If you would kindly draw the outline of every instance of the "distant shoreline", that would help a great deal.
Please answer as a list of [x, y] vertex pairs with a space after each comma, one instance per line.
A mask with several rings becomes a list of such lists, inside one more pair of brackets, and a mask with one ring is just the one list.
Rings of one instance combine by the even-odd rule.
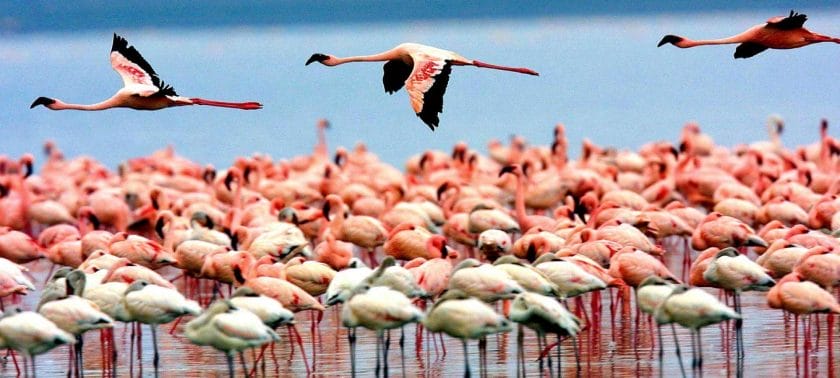
[[[515, 1], [492, 0], [488, 1], [456, 1], [436, 0], [413, 2], [366, 0], [302, 1], [298, 0], [235, 2], [216, 0], [207, 0], [200, 2], [177, 0], [156, 3], [143, 0], [126, 0], [103, 7], [103, 2], [91, 0], [64, 2], [33, 0], [10, 0], [0, 2], [0, 33], [6, 34], [136, 28], [183, 28], [373, 23], [413, 20], [500, 19], [515, 19], [566, 16], [623, 15], [669, 13], [686, 13], [753, 10], [767, 13], [767, 17], [788, 12], [791, 2], [778, 0], [733, 2], [724, 0], [712, 0], [701, 2], [642, 1], [625, 0], [576, 2], [527, 0]], [[796, 10], [807, 14], [818, 9], [838, 8], [837, 2], [815, 1], [804, 4], [796, 4]]]

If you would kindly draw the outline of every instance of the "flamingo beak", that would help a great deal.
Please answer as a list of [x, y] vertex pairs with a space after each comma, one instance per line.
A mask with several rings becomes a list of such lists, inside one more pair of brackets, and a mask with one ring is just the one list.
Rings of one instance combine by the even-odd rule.
[[330, 56], [320, 53], [315, 53], [306, 61], [305, 65], [307, 65], [307, 66], [312, 63], [318, 61], [316, 62], [322, 63], [330, 58], [328, 57]]
[[684, 38], [674, 35], [667, 35], [662, 38], [662, 40], [658, 43], [657, 47], [660, 47], [667, 43], [673, 44], [675, 45], [683, 40]]
[[515, 168], [514, 166], [510, 165], [509, 165], [502, 168], [499, 173], [499, 177], [500, 177], [506, 173], [513, 173]]
[[31, 104], [30, 109], [31, 109], [39, 105], [43, 105], [46, 107], [56, 102], [55, 100], [50, 98], [44, 97], [39, 97]]

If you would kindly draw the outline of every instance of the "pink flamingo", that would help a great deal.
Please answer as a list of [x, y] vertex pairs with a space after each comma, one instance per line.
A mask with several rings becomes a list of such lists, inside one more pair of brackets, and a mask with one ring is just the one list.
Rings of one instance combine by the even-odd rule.
[[769, 48], [776, 49], [791, 49], [806, 46], [814, 43], [829, 42], [840, 43], [840, 38], [836, 38], [811, 32], [803, 27], [807, 19], [807, 15], [796, 13], [792, 10], [787, 17], [779, 16], [768, 19], [766, 23], [754, 26], [742, 33], [728, 38], [709, 40], [692, 40], [674, 35], [667, 35], [659, 42], [658, 46], [669, 43], [681, 48], [688, 48], [703, 45], [732, 44], [738, 43], [735, 53], [733, 58], [748, 58], [760, 53]]
[[157, 110], [169, 107], [191, 105], [205, 105], [250, 110], [261, 109], [262, 105], [257, 102], [234, 103], [196, 98], [189, 98], [178, 96], [173, 87], [164, 83], [150, 65], [133, 46], [129, 46], [127, 41], [114, 33], [113, 42], [110, 57], [112, 67], [122, 78], [125, 86], [109, 99], [96, 104], [86, 105], [66, 103], [56, 99], [44, 97], [37, 98], [29, 108], [42, 105], [52, 110], [61, 110], [70, 109], [92, 111], [103, 110], [118, 107], [123, 107], [141, 110]]
[[464, 66], [468, 65], [483, 68], [497, 69], [538, 76], [538, 72], [525, 68], [518, 68], [495, 65], [465, 58], [453, 52], [415, 43], [403, 43], [390, 50], [378, 54], [366, 56], [357, 56], [342, 58], [319, 53], [314, 54], [307, 60], [306, 65], [317, 62], [329, 67], [351, 62], [368, 62], [385, 61], [383, 81], [385, 89], [388, 93], [393, 93], [405, 86], [410, 98], [411, 104], [416, 114], [433, 132], [438, 125], [439, 121], [438, 113], [442, 113], [443, 103], [443, 96], [445, 92], [452, 66]]

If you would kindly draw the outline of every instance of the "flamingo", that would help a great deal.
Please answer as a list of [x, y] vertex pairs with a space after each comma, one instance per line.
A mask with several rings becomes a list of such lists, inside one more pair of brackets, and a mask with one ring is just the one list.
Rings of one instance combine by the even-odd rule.
[[409, 95], [411, 104], [417, 116], [433, 131], [439, 126], [439, 115], [443, 108], [443, 96], [446, 90], [452, 66], [471, 66], [516, 72], [530, 75], [539, 76], [538, 72], [525, 68], [508, 67], [490, 64], [465, 58], [454, 52], [414, 43], [403, 43], [390, 50], [378, 54], [365, 56], [355, 56], [342, 58], [320, 53], [315, 53], [306, 61], [306, 65], [317, 62], [330, 67], [351, 62], [372, 62], [385, 61], [383, 81], [385, 91], [391, 94], [397, 91], [404, 86]]
[[490, 334], [504, 332], [508, 332], [512, 329], [509, 321], [503, 316], [497, 313], [488, 305], [479, 299], [471, 297], [457, 289], [450, 289], [443, 295], [439, 299], [427, 313], [423, 323], [433, 333], [443, 332], [453, 337], [461, 339], [463, 343], [465, 370], [465, 377], [470, 377], [469, 356], [467, 349], [467, 339], [481, 339]]
[[189, 98], [178, 96], [173, 87], [164, 83], [150, 65], [133, 46], [129, 46], [127, 40], [120, 36], [114, 34], [110, 57], [112, 68], [123, 78], [124, 86], [114, 96], [104, 101], [94, 104], [87, 105], [66, 103], [57, 99], [45, 97], [39, 97], [31, 104], [30, 108], [42, 105], [52, 110], [61, 110], [70, 109], [90, 111], [96, 111], [119, 107], [123, 107], [141, 110], [157, 110], [169, 107], [191, 105], [204, 105], [249, 110], [262, 109], [262, 104], [255, 102], [234, 103], [196, 98]]
[[[656, 275], [651, 275], [642, 282], [636, 290], [636, 299], [639, 309], [643, 312], [651, 316], [655, 316], [656, 310], [670, 295], [677, 284], [666, 280]], [[675, 326], [671, 323], [672, 332], [675, 342], [677, 356], [681, 371], [684, 377], [685, 374], [678, 342]], [[657, 328], [657, 332], [659, 341], [659, 368], [661, 372], [664, 352], [661, 329]]]
[[39, 313], [14, 309], [6, 312], [0, 321], [0, 347], [15, 349], [30, 359], [32, 367], [32, 377], [35, 377], [35, 356], [45, 353], [58, 346], [66, 344], [73, 345], [76, 341], [73, 336]]
[[158, 376], [159, 358], [156, 329], [158, 324], [166, 324], [183, 315], [200, 315], [201, 307], [194, 301], [188, 300], [176, 290], [148, 283], [144, 280], [138, 280], [131, 284], [126, 290], [123, 297], [124, 305], [132, 319], [138, 322], [148, 324], [151, 330], [154, 350], [154, 357], [153, 361], [156, 377]]
[[[346, 327], [351, 328], [351, 340], [355, 339], [355, 328], [360, 326], [377, 331], [377, 345], [382, 344], [384, 331], [396, 328], [402, 328], [406, 324], [421, 321], [424, 315], [422, 311], [411, 303], [410, 299], [402, 293], [388, 287], [380, 286], [370, 287], [370, 280], [365, 280], [362, 284], [356, 287], [353, 294], [342, 309], [342, 324]], [[390, 339], [384, 343], [382, 350], [384, 376], [388, 376], [388, 369], [387, 356]], [[380, 266], [393, 267], [393, 259], [387, 257]], [[377, 356], [376, 375], [379, 375], [379, 348], [377, 348]], [[400, 347], [402, 350], [404, 343], [404, 333], [400, 339]], [[401, 350], [403, 371], [405, 369], [404, 356]], [[353, 375], [355, 375], [355, 360], [353, 362]], [[355, 359], [355, 350], [350, 357]], [[378, 272], [385, 272], [381, 268]]]
[[54, 323], [60, 328], [76, 337], [76, 347], [75, 363], [77, 375], [84, 375], [82, 371], [84, 367], [82, 356], [83, 346], [83, 333], [94, 329], [113, 328], [113, 319], [99, 310], [98, 306], [91, 301], [83, 298], [86, 281], [85, 273], [75, 269], [65, 276], [66, 294], [63, 298], [44, 303], [38, 310], [39, 313]]
[[658, 44], [658, 48], [667, 43], [669, 43], [680, 48], [688, 48], [703, 45], [732, 44], [738, 43], [735, 53], [733, 58], [749, 58], [760, 53], [769, 48], [776, 49], [790, 49], [802, 47], [815, 43], [828, 42], [840, 43], [840, 38], [836, 38], [811, 32], [803, 27], [807, 19], [807, 15], [796, 13], [792, 10], [787, 17], [779, 16], [768, 19], [766, 23], [754, 26], [740, 34], [726, 38], [711, 40], [692, 40], [674, 35], [665, 35]]
[[[572, 314], [561, 304], [553, 298], [533, 292], [524, 292], [517, 295], [513, 302], [510, 314], [510, 320], [526, 326], [536, 331], [539, 338], [543, 339], [542, 344], [546, 346], [545, 333], [555, 333], [558, 337], [558, 349], [557, 353], [558, 363], [558, 377], [562, 376], [560, 363], [561, 359], [561, 351], [559, 347], [560, 337], [565, 336], [572, 337], [577, 361], [578, 373], [580, 369], [579, 356], [577, 350], [576, 336], [581, 330], [581, 320]], [[520, 328], [518, 342], [520, 352], [524, 359], [522, 330]]]
[[[733, 291], [735, 311], [741, 314], [740, 291], [766, 291], [776, 284], [774, 280], [770, 277], [765, 268], [750, 260], [744, 255], [738, 253], [734, 248], [729, 247], [721, 250], [712, 258], [703, 274], [704, 280], [727, 291]], [[737, 353], [741, 359], [744, 355], [742, 332], [742, 320], [737, 318], [735, 322], [736, 333]]]
[[[272, 329], [265, 325], [259, 317], [250, 311], [240, 309], [236, 307], [228, 300], [220, 300], [211, 305], [204, 313], [187, 324], [185, 334], [190, 341], [198, 345], [209, 345], [225, 353], [227, 357], [229, 376], [234, 377], [233, 365], [232, 361], [234, 352], [240, 352], [245, 349], [254, 347], [279, 340], [278, 336]], [[248, 374], [247, 368], [243, 365], [243, 374]]]
[[733, 319], [741, 319], [741, 316], [732, 309], [719, 301], [714, 296], [699, 288], [689, 288], [684, 285], [677, 285], [669, 295], [655, 311], [655, 319], [659, 325], [667, 324], [675, 322], [693, 331], [692, 344], [695, 345], [694, 337], [696, 337], [695, 357], [692, 361], [692, 368], [702, 369], [702, 345], [700, 335], [700, 328]]
[[482, 264], [478, 261], [474, 259], [466, 259], [457, 264], [452, 271], [449, 282], [449, 290], [456, 289], [489, 303], [495, 302], [502, 299], [511, 299], [525, 290], [503, 270], [489, 264]]

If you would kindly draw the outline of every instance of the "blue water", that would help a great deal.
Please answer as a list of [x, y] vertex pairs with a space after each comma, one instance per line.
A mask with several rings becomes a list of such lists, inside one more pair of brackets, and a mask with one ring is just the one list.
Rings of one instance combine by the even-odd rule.
[[[688, 14], [684, 12], [627, 15], [586, 14], [574, 16], [522, 17], [499, 20], [406, 20], [398, 22], [289, 24], [285, 26], [169, 27], [60, 28], [4, 34], [0, 41], [0, 153], [13, 156], [38, 150], [45, 139], [55, 140], [67, 155], [89, 154], [113, 167], [119, 162], [171, 144], [184, 156], [226, 167], [235, 157], [264, 151], [279, 159], [310, 152], [315, 138], [314, 122], [323, 116], [333, 122], [328, 137], [331, 148], [363, 141], [384, 159], [399, 166], [411, 155], [432, 148], [448, 150], [459, 139], [482, 151], [489, 140], [519, 133], [532, 143], [548, 144], [554, 123], [564, 122], [575, 157], [581, 140], [586, 137], [598, 144], [634, 149], [651, 140], [676, 140], [685, 121], [696, 121], [721, 144], [732, 145], [764, 138], [766, 117], [775, 112], [786, 120], [785, 144], [805, 144], [815, 139], [820, 118], [840, 122], [840, 45], [823, 44], [787, 51], [771, 50], [747, 60], [733, 60], [734, 46], [716, 46], [682, 50], [669, 46], [655, 47], [662, 35], [672, 33], [700, 39], [733, 35], [782, 11], [741, 9]], [[380, 64], [353, 64], [337, 67], [303, 66], [312, 52], [352, 55], [380, 52], [407, 40], [454, 50], [467, 57], [500, 64], [531, 67], [542, 74], [538, 77], [456, 66], [447, 90], [440, 128], [434, 134], [414, 115], [404, 91], [388, 96], [382, 89]], [[237, 101], [258, 100], [266, 105], [259, 111], [189, 107], [150, 112], [119, 109], [100, 112], [52, 111], [28, 106], [39, 95], [80, 103], [94, 103], [111, 96], [122, 84], [107, 60], [113, 31], [122, 35], [135, 45], [167, 83], [171, 83], [181, 95]], [[825, 34], [840, 35], [840, 9], [818, 8], [809, 14], [808, 28]]]

